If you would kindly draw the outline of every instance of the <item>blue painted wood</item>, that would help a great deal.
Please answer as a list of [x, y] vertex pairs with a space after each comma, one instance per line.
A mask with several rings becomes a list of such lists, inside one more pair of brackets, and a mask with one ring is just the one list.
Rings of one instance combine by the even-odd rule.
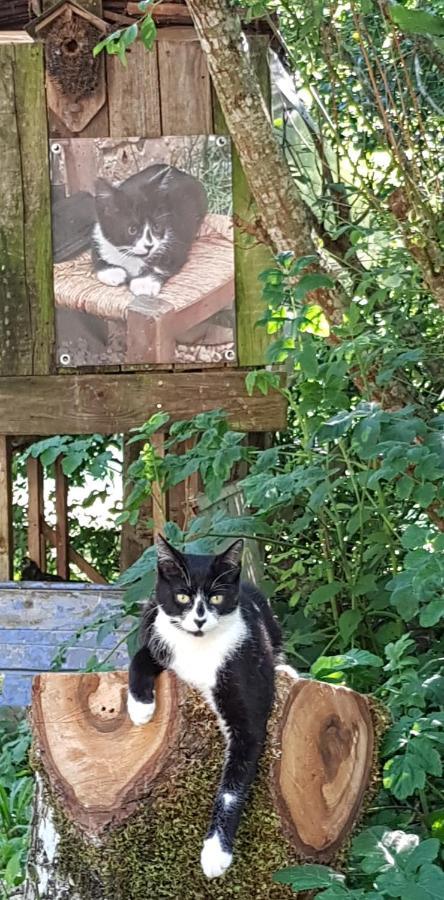
[[[110, 634], [97, 646], [97, 631], [83, 633], [78, 641], [74, 640], [76, 632], [100, 618], [107, 619], [119, 610], [123, 597], [123, 591], [111, 585], [76, 584], [75, 583], [0, 583], [0, 671], [4, 676], [3, 689], [0, 695], [0, 706], [27, 706], [30, 701], [32, 679], [36, 673], [51, 671], [53, 660], [61, 644], [69, 641], [70, 645], [62, 671], [80, 671], [86, 667], [88, 661], [94, 652], [101, 661], [127, 631], [126, 627]], [[114, 668], [124, 668], [129, 664], [125, 642], [112, 658]]]

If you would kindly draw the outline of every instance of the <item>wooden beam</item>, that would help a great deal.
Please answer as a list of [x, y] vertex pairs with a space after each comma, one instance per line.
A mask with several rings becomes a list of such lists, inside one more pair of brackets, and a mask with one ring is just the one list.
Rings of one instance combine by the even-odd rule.
[[[86, 560], [70, 545], [69, 548], [69, 558], [70, 562], [77, 566], [78, 569], [89, 578], [92, 583], [101, 584], [108, 584], [105, 578]], [[48, 543], [55, 548], [57, 547], [57, 540], [56, 531], [49, 526], [45, 521], [43, 524], [43, 533]]]
[[0, 581], [10, 581], [13, 577], [13, 538], [12, 515], [12, 486], [11, 455], [10, 440], [6, 437], [0, 434]]
[[189, 419], [199, 413], [219, 408], [224, 409], [233, 428], [245, 431], [278, 431], [286, 426], [286, 401], [278, 391], [270, 391], [266, 397], [256, 391], [250, 398], [245, 387], [246, 371], [231, 369], [196, 372], [136, 372], [129, 374], [62, 375], [58, 376], [0, 378], [0, 427], [3, 433], [40, 436], [58, 434], [124, 433], [142, 424], [155, 412], [161, 410], [169, 413], [172, 420]]
[[35, 562], [40, 569], [44, 571], [46, 567], [46, 554], [45, 539], [43, 531], [44, 517], [44, 487], [43, 466], [38, 458], [29, 457], [27, 461], [28, 496], [28, 555], [31, 560]]
[[68, 481], [62, 467], [62, 455], [56, 459], [55, 466], [55, 496], [56, 518], [56, 542], [57, 564], [57, 574], [66, 580], [69, 580], [69, 536], [68, 513]]

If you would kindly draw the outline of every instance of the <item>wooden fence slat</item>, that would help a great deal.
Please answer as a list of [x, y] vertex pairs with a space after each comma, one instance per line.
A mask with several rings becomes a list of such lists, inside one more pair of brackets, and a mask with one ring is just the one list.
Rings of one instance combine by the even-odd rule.
[[35, 562], [40, 569], [44, 571], [46, 567], [46, 554], [45, 539], [43, 531], [44, 515], [44, 491], [43, 468], [40, 460], [29, 457], [27, 461], [28, 496], [28, 555], [31, 560]]
[[142, 424], [156, 411], [165, 410], [170, 414], [172, 421], [191, 418], [198, 413], [220, 408], [226, 411], [231, 426], [242, 431], [278, 431], [286, 426], [286, 401], [279, 392], [272, 390], [265, 396], [256, 391], [249, 398], [245, 385], [245, 371], [227, 368], [221, 370], [209, 369], [199, 372], [135, 372], [131, 374], [91, 374], [19, 378], [0, 378], [0, 422], [3, 433], [14, 435], [90, 434], [97, 432], [103, 434], [124, 433]]
[[162, 134], [167, 135], [208, 134], [212, 132], [212, 109], [210, 79], [204, 53], [199, 42], [172, 42], [161, 40], [158, 45], [162, 129]]
[[[124, 571], [137, 560], [145, 549], [153, 543], [153, 529], [147, 525], [147, 521], [152, 519], [152, 500], [150, 496], [141, 506], [137, 523], [131, 526], [128, 522], [123, 523], [121, 533], [120, 571]], [[133, 486], [128, 480], [128, 470], [131, 464], [138, 458], [141, 447], [140, 443], [130, 444], [124, 436], [123, 447], [123, 469], [124, 503]]]
[[12, 484], [11, 461], [11, 449], [9, 439], [3, 435], [0, 435], [0, 580], [10, 581], [13, 576], [13, 539], [12, 516]]
[[56, 542], [57, 564], [57, 574], [66, 580], [69, 580], [69, 536], [68, 513], [68, 481], [62, 467], [62, 455], [56, 459], [55, 466], [55, 496], [56, 518]]
[[[77, 566], [78, 569], [89, 578], [92, 583], [97, 584], [108, 584], [105, 578], [86, 560], [70, 545], [68, 550], [70, 562]], [[55, 548], [57, 547], [57, 538], [56, 531], [49, 526], [45, 521], [43, 524], [43, 533], [48, 543]]]
[[42, 47], [37, 42], [0, 43], [0, 157], [2, 161], [3, 192], [0, 225], [3, 264], [0, 276], [0, 332], [2, 336], [0, 351], [0, 374], [45, 374], [51, 370], [54, 334], [50, 201], [46, 115]]
[[128, 64], [125, 68], [115, 56], [108, 56], [106, 61], [107, 67], [109, 119], [109, 132], [111, 137], [141, 136], [146, 137], [157, 137], [161, 135], [160, 99], [157, 45], [149, 53], [141, 43], [135, 43], [128, 55]]

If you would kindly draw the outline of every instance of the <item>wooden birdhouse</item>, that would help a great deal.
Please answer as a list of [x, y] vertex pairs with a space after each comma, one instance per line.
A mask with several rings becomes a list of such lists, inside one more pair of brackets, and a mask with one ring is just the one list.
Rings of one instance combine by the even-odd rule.
[[93, 49], [107, 32], [107, 23], [70, 0], [60, 0], [35, 20], [28, 30], [36, 39], [44, 41], [45, 45], [47, 102], [49, 110], [70, 133], [76, 134], [82, 132], [106, 102], [106, 89], [104, 60], [102, 56], [93, 57]]

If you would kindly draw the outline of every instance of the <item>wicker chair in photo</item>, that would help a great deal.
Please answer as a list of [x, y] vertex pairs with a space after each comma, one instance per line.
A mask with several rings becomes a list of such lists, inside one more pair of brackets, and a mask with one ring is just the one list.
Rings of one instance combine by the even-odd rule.
[[176, 341], [190, 329], [196, 327], [221, 310], [230, 306], [234, 300], [234, 272], [232, 222], [229, 216], [209, 214], [205, 219], [187, 262], [178, 275], [171, 278], [157, 297], [153, 299], [133, 296], [126, 286], [112, 287], [101, 284], [91, 269], [90, 255], [86, 252], [72, 261], [55, 264], [55, 298], [57, 307], [81, 312], [110, 321], [119, 321], [124, 325], [126, 336], [126, 363], [166, 364], [174, 362]]

